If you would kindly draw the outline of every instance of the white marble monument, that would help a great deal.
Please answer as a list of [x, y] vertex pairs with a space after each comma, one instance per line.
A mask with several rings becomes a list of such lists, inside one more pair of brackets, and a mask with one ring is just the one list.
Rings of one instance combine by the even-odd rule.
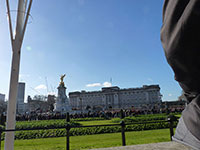
[[54, 111], [57, 112], [65, 113], [67, 112], [71, 112], [71, 107], [69, 103], [69, 100], [66, 95], [66, 88], [64, 83], [63, 80], [65, 76], [65, 74], [63, 75], [61, 75], [60, 80], [61, 80], [59, 85], [57, 89], [58, 89], [58, 95], [56, 101], [54, 105]]

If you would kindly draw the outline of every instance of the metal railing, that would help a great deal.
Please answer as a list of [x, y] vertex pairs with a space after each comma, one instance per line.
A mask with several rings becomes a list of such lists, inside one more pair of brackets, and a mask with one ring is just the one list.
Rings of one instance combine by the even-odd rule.
[[[126, 123], [122, 120], [120, 123], [121, 124], [113, 124], [97, 125], [79, 126], [71, 126], [69, 122], [70, 122], [70, 119], [69, 114], [68, 112], [66, 118], [67, 124], [65, 126], [59, 127], [54, 127], [40, 128], [36, 128], [18, 129], [13, 129], [5, 130], [1, 128], [0, 129], [0, 150], [1, 150], [2, 134], [4, 132], [22, 131], [39, 130], [57, 129], [66, 129], [66, 150], [70, 150], [70, 129], [75, 128], [82, 128], [91, 127], [114, 126], [121, 126], [122, 144], [122, 146], [126, 146], [125, 129], [126, 125], [143, 124], [158, 123], [162, 123], [167, 122], [169, 123], [170, 137], [171, 141], [172, 139], [173, 134], [174, 136], [174, 132], [173, 127], [174, 121], [177, 121], [173, 116], [168, 118], [166, 121], [143, 122], [128, 123], [124, 124]], [[123, 114], [123, 111], [121, 111], [121, 114]], [[120, 116], [122, 116], [121, 119], [123, 119], [123, 115]]]

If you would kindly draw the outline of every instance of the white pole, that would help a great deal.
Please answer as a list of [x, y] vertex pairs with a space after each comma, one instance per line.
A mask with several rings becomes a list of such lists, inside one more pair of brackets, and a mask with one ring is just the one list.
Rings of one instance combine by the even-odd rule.
[[[19, 0], [18, 3], [17, 21], [16, 26], [16, 36], [15, 34], [13, 38], [11, 19], [10, 14], [9, 2], [7, 1], [7, 6], [9, 23], [12, 48], [12, 58], [11, 75], [10, 80], [9, 99], [7, 109], [6, 129], [15, 129], [16, 118], [16, 104], [17, 98], [18, 80], [19, 76], [20, 60], [20, 55], [23, 38], [27, 22], [30, 10], [29, 8], [28, 12], [25, 22], [24, 21], [26, 6], [26, 0]], [[5, 137], [5, 150], [14, 150], [14, 132], [6, 132]], [[32, 2], [32, 0], [31, 0], [29, 7], [30, 9]]]
[[[20, 57], [20, 53], [16, 52], [13, 51], [12, 61], [12, 65], [10, 81], [9, 99], [7, 109], [6, 130], [7, 129], [15, 129], [15, 125], [16, 107], [17, 89], [19, 73], [19, 67]], [[5, 137], [5, 150], [13, 150], [14, 146], [14, 132], [6, 132]]]

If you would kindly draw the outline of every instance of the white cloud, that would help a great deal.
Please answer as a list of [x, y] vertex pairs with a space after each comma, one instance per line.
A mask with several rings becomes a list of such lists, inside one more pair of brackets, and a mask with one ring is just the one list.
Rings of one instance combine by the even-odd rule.
[[49, 92], [48, 95], [56, 95], [56, 93], [54, 92]]
[[153, 82], [153, 79], [149, 78], [147, 80], [151, 82]]
[[109, 82], [104, 82], [103, 85], [103, 87], [111, 87], [113, 85]]
[[27, 78], [31, 76], [28, 74], [19, 74], [19, 81], [25, 81], [23, 80]]
[[35, 86], [35, 90], [44, 90], [48, 88], [44, 85], [42, 83], [40, 86], [39, 84], [36, 88]]
[[94, 83], [90, 84], [87, 84], [86, 87], [100, 87], [101, 85], [101, 83]]
[[113, 85], [109, 82], [104, 82], [103, 84], [99, 83], [97, 83], [87, 84], [86, 87], [111, 87]]

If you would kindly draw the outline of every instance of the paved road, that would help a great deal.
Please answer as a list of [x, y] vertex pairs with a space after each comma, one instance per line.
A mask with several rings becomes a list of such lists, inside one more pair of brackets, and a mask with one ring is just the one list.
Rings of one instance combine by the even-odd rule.
[[136, 145], [131, 146], [117, 147], [106, 148], [94, 149], [92, 150], [192, 150], [192, 149], [186, 146], [176, 142], [163, 142], [161, 143], [154, 143], [150, 144]]

